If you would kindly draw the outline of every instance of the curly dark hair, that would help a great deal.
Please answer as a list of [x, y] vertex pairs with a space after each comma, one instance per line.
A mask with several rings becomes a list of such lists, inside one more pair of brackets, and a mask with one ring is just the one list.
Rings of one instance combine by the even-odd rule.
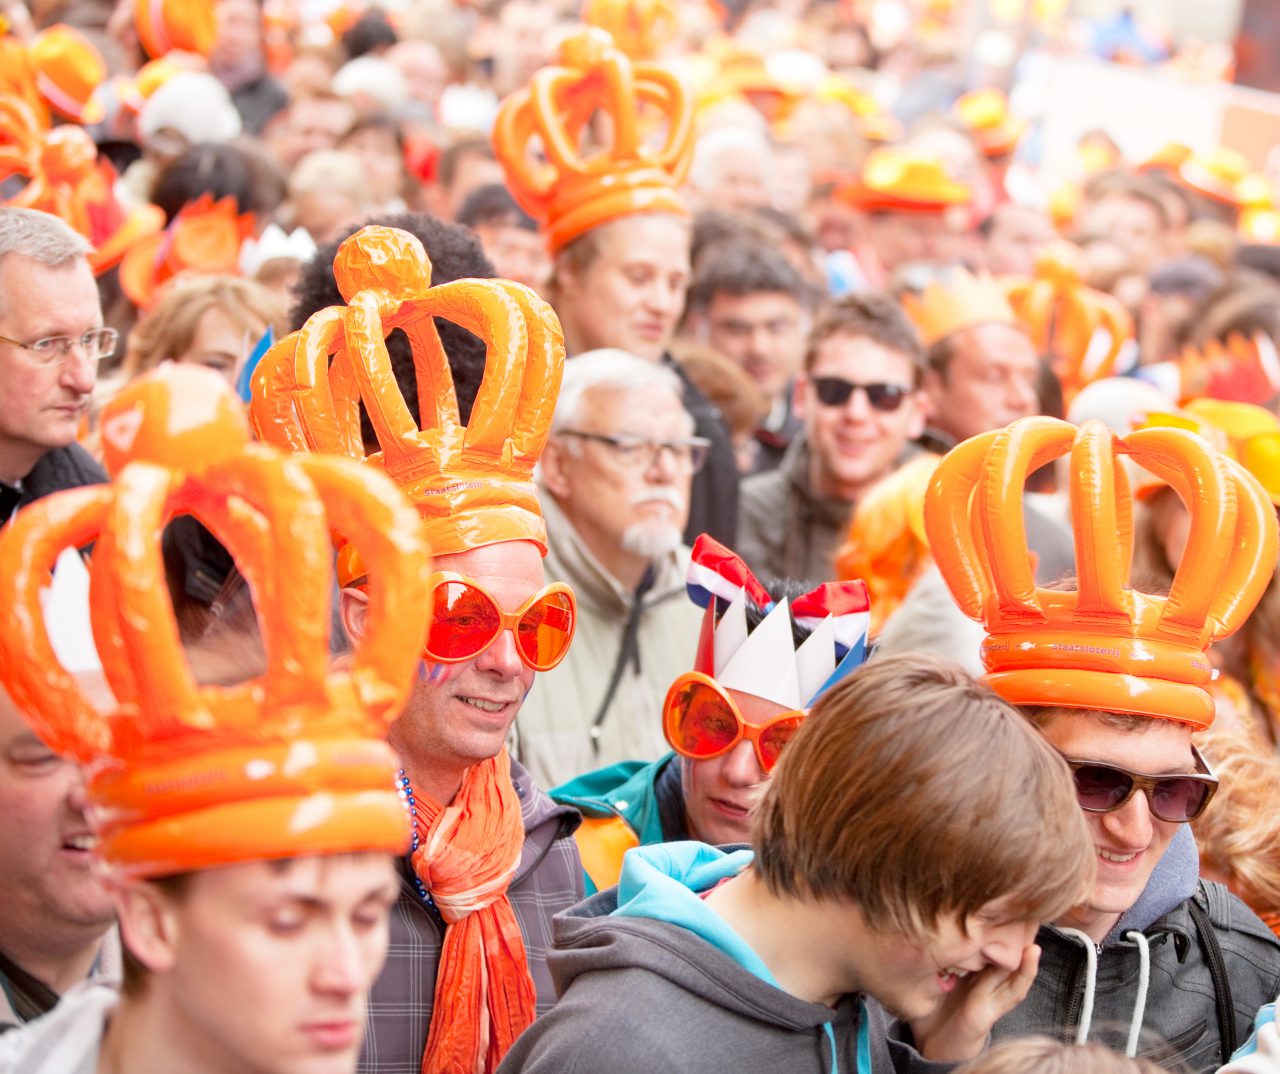
[[[496, 274], [475, 236], [468, 229], [442, 221], [423, 213], [377, 214], [335, 240], [320, 246], [312, 260], [304, 267], [294, 290], [295, 302], [291, 315], [292, 328], [299, 329], [310, 315], [325, 307], [344, 304], [331, 269], [340, 243], [366, 224], [386, 225], [412, 233], [423, 243], [432, 263], [432, 286], [463, 278], [491, 278]], [[438, 317], [434, 321], [453, 373], [461, 419], [467, 421], [485, 369], [485, 347], [478, 337], [455, 324]], [[397, 328], [387, 339], [388, 350], [398, 385], [416, 423], [420, 419], [412, 351], [407, 337]], [[378, 443], [362, 406], [362, 434], [367, 451], [378, 451]]]

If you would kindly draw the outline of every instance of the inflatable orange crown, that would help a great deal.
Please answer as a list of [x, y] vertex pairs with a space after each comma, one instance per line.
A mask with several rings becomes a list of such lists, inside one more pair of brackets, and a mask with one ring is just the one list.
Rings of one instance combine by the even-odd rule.
[[959, 267], [950, 271], [944, 279], [931, 281], [919, 296], [904, 292], [901, 300], [904, 310], [919, 332], [923, 345], [927, 348], [962, 329], [990, 323], [1001, 323], [1017, 327], [1019, 323], [1000, 285], [987, 273], [973, 274]]
[[1010, 303], [1041, 353], [1050, 355], [1068, 403], [1088, 382], [1115, 374], [1115, 366], [1126, 344], [1133, 338], [1133, 321], [1125, 306], [1109, 294], [1089, 288], [1080, 279], [1079, 250], [1067, 241], [1056, 241], [1048, 245], [1037, 258], [1032, 278], [1006, 278], [1005, 285]]
[[[243, 411], [221, 378], [204, 370], [180, 367], [131, 384], [103, 413], [103, 435], [111, 464], [129, 457], [110, 484], [57, 493], [25, 509], [0, 533], [0, 679], [50, 748], [87, 764], [103, 858], [127, 875], [156, 876], [250, 860], [360, 850], [404, 851], [408, 819], [394, 786], [395, 757], [383, 737], [407, 696], [418, 659], [428, 600], [429, 563], [417, 515], [385, 476], [340, 458], [290, 457], [251, 442]], [[265, 651], [265, 673], [239, 686], [198, 686], [184, 656], [165, 580], [160, 535], [167, 518], [183, 512], [198, 516], [232, 552], [255, 597]], [[108, 716], [98, 712], [54, 654], [46, 632], [40, 596], [60, 552], [93, 544], [89, 607], [94, 639], [117, 707]], [[330, 666], [331, 530], [355, 543], [374, 578], [369, 630], [342, 671]]]
[[[371, 456], [409, 496], [426, 520], [429, 545], [435, 554], [445, 554], [509, 540], [532, 540], [546, 553], [546, 531], [531, 474], [546, 440], [563, 370], [564, 348], [560, 325], [550, 307], [529, 288], [503, 279], [468, 279], [430, 287], [431, 264], [420, 241], [405, 231], [369, 225], [341, 244], [333, 268], [347, 306], [324, 308], [270, 350], [254, 375], [250, 415], [260, 438], [291, 450], [335, 453], [364, 460], [359, 410], [363, 402], [382, 450]], [[450, 368], [432, 319], [438, 315], [482, 337], [487, 349], [485, 374], [467, 426], [462, 426]], [[385, 342], [386, 335], [399, 327], [412, 342], [422, 428], [417, 428], [397, 385]], [[357, 561], [344, 554], [338, 568], [343, 585], [363, 574]]]
[[585, 0], [582, 9], [582, 19], [586, 23], [604, 30], [610, 34], [619, 48], [633, 60], [652, 60], [679, 36], [679, 20], [675, 0]]
[[[540, 222], [553, 254], [579, 235], [616, 218], [639, 213], [689, 213], [677, 192], [691, 164], [693, 141], [693, 108], [691, 99], [676, 75], [657, 65], [631, 62], [604, 31], [589, 26], [567, 38], [561, 46], [559, 63], [537, 71], [530, 85], [505, 98], [496, 117], [493, 138], [496, 155], [504, 167], [511, 192], [523, 209]], [[607, 114], [613, 141], [605, 150], [585, 157], [579, 148], [584, 129], [597, 109]], [[667, 118], [667, 137], [660, 151], [643, 144], [641, 136], [642, 108], [655, 109]], [[547, 162], [537, 162], [530, 154], [530, 141], [538, 137]]]
[[[925, 523], [933, 555], [961, 610], [988, 628], [982, 652], [989, 685], [1013, 704], [1093, 709], [1172, 719], [1204, 728], [1213, 721], [1214, 703], [1204, 688], [1215, 675], [1206, 652], [1211, 644], [1240, 628], [1265, 590], [1276, 566], [1278, 547], [1276, 512], [1261, 486], [1243, 468], [1191, 433], [1175, 428], [1148, 428], [1117, 439], [1099, 420], [1078, 427], [1052, 418], [1032, 417], [963, 442], [941, 461], [926, 496]], [[1133, 546], [1132, 499], [1121, 456], [1127, 455], [1172, 485], [1187, 506], [1192, 522], [1186, 549], [1167, 598], [1138, 592], [1127, 585]], [[1078, 580], [1075, 592], [1036, 588], [1026, 540], [1022, 500], [1025, 479], [1038, 467], [1069, 452], [1071, 459], [1071, 502]]]

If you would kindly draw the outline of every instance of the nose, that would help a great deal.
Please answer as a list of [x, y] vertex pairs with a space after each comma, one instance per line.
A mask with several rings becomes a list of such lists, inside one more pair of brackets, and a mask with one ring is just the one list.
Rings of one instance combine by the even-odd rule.
[[88, 802], [87, 791], [87, 785], [82, 769], [76, 764], [70, 761], [64, 761], [68, 783], [65, 801], [68, 809], [81, 816], [86, 815]]
[[859, 422], [869, 420], [872, 414], [872, 408], [866, 391], [861, 388], [855, 388], [850, 395], [843, 409], [843, 413], [846, 417]]
[[684, 289], [673, 285], [664, 278], [658, 278], [646, 291], [647, 302], [651, 310], [662, 315], [673, 315], [678, 312], [679, 306], [683, 303]]
[[494, 642], [475, 659], [475, 665], [478, 670], [486, 671], [496, 674], [505, 679], [515, 678], [521, 674], [524, 666], [521, 660], [512, 629], [504, 628]]
[[1150, 812], [1147, 796], [1138, 790], [1122, 808], [1113, 812], [1099, 815], [1103, 830], [1116, 842], [1125, 848], [1136, 851], [1145, 849], [1151, 843], [1153, 835], [1153, 819]]
[[1013, 377], [1010, 382], [1007, 397], [1010, 407], [1020, 416], [1026, 416], [1039, 412], [1039, 397], [1034, 383], [1023, 377]]
[[724, 781], [731, 786], [741, 788], [755, 786], [767, 780], [767, 775], [761, 766], [751, 742], [744, 739], [735, 746], [726, 757], [722, 769]]
[[1007, 922], [995, 928], [982, 948], [982, 954], [990, 962], [1010, 972], [1016, 970], [1021, 963], [1024, 950], [1034, 941], [1038, 928], [1038, 923], [1033, 920]]
[[330, 936], [319, 945], [314, 956], [310, 981], [313, 991], [319, 994], [345, 999], [359, 992], [368, 984], [364, 962], [362, 958], [358, 939], [349, 925], [344, 924], [333, 930]]
[[61, 366], [60, 377], [62, 385], [84, 395], [90, 394], [96, 383], [98, 363], [96, 359], [90, 358], [84, 348], [78, 344], [73, 346]]

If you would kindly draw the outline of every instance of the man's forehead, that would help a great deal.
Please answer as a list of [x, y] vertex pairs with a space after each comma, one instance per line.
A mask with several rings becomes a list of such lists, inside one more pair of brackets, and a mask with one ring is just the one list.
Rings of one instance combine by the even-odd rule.
[[708, 310], [709, 316], [715, 319], [733, 320], [756, 323], [782, 316], [798, 317], [801, 311], [800, 303], [786, 291], [757, 291], [740, 294], [723, 291], [717, 291], [712, 294]]

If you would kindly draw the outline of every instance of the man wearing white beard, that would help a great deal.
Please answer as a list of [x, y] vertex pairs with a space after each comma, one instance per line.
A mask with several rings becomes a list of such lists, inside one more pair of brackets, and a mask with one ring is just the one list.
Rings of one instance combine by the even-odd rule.
[[578, 602], [578, 629], [567, 657], [556, 669], [543, 673], [521, 709], [516, 726], [517, 755], [541, 786], [554, 786], [598, 766], [625, 760], [654, 760], [668, 750], [658, 715], [668, 685], [694, 658], [701, 618], [683, 594], [689, 550], [682, 542], [693, 476], [705, 460], [708, 443], [694, 435], [694, 421], [682, 404], [680, 380], [668, 369], [621, 350], [590, 351], [568, 361], [550, 435], [537, 472], [548, 533], [547, 577], [573, 586]]

